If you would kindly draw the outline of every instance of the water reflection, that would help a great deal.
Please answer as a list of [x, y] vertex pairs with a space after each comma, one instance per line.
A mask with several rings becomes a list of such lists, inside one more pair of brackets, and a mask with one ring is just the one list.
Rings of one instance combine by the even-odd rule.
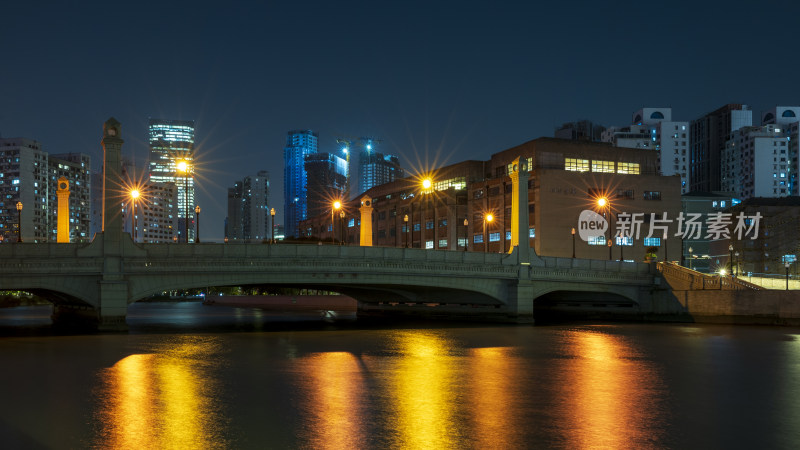
[[661, 378], [651, 364], [641, 358], [634, 347], [622, 337], [591, 331], [577, 331], [569, 334], [567, 344], [572, 357], [565, 360], [565, 366], [558, 372], [562, 376], [559, 420], [563, 421], [562, 435], [568, 448], [636, 448], [651, 447], [660, 440], [661, 428], [666, 420], [661, 405], [664, 396]]
[[366, 399], [367, 395], [364, 379], [358, 359], [354, 355], [344, 352], [331, 352], [311, 355], [298, 361], [298, 376], [302, 378], [301, 387], [304, 392], [303, 413], [307, 418], [304, 422], [304, 429], [300, 436], [310, 448], [326, 448], [337, 449], [360, 448], [364, 447], [365, 431], [362, 427], [365, 412], [362, 402]]
[[438, 334], [431, 331], [397, 332], [394, 337], [400, 356], [392, 370], [388, 388], [392, 406], [390, 421], [395, 427], [393, 447], [421, 449], [430, 448], [455, 448], [463, 425], [457, 422], [455, 413], [457, 401], [456, 383], [458, 378], [455, 358], [450, 355], [450, 343]]
[[225, 443], [222, 438], [223, 424], [219, 415], [214, 378], [207, 372], [216, 364], [211, 356], [218, 352], [218, 346], [213, 338], [181, 337], [172, 342], [168, 341], [153, 348], [152, 353], [131, 355], [121, 360], [101, 374], [102, 389], [99, 394], [100, 410], [96, 418], [99, 428], [97, 448], [133, 449], [152, 448], [225, 448]]
[[519, 361], [511, 348], [503, 347], [494, 348], [478, 348], [470, 350], [469, 370], [470, 402], [467, 403], [469, 416], [471, 420], [472, 439], [476, 448], [524, 448], [523, 443], [518, 441], [519, 433], [512, 432], [520, 426], [517, 422], [520, 413], [515, 390], [522, 382]]

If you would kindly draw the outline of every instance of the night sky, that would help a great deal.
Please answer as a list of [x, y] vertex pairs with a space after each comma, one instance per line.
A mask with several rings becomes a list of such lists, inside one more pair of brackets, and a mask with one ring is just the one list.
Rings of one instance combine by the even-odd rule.
[[7, 1], [0, 8], [0, 136], [36, 138], [49, 153], [82, 152], [92, 154], [94, 168], [100, 168], [102, 123], [112, 115], [123, 124], [124, 154], [143, 164], [147, 161], [147, 118], [196, 120], [198, 201], [203, 210], [202, 241], [221, 240], [226, 212], [226, 188], [243, 177], [267, 169], [271, 175], [271, 202], [283, 224], [283, 151], [287, 130], [312, 129], [320, 134], [320, 151], [335, 151], [337, 137], [373, 136], [384, 140], [377, 150], [400, 155], [401, 163], [411, 174], [427, 166], [477, 159], [537, 137], [552, 136], [554, 128], [565, 121], [588, 119], [606, 126], [630, 124], [631, 113], [642, 106], [673, 107], [673, 120], [690, 120], [727, 103], [750, 104], [756, 121], [769, 106], [799, 104], [797, 41], [799, 2], [612, 2], [479, 2], [215, 2], [191, 1], [67, 2]]

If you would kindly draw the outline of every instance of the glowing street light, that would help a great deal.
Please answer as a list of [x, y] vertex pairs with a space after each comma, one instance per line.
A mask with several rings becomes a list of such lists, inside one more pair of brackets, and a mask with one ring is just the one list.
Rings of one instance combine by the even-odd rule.
[[276, 212], [274, 207], [270, 209], [271, 223], [271, 243], [275, 244], [274, 243], [275, 241], [274, 237], [275, 227], [274, 221]]
[[23, 207], [23, 203], [20, 201], [16, 203], [16, 208], [18, 212], [18, 242], [21, 243], [23, 242], [21, 224], [21, 214]]
[[572, 258], [574, 258], [576, 257], [575, 252], [575, 240], [576, 230], [573, 226], [573, 228], [571, 228], [572, 242]]
[[604, 197], [601, 197], [597, 199], [597, 205], [602, 208], [606, 206], [608, 204], [608, 200]]
[[184, 160], [182, 160], [177, 163], [177, 171], [183, 174], [184, 180], [184, 223], [186, 236], [185, 237], [185, 242], [188, 243], [188, 216], [189, 212], [188, 199], [188, 180], [189, 164]]
[[405, 247], [408, 248], [408, 239], [409, 229], [408, 224], [409, 218], [408, 214], [403, 215], [403, 219], [405, 230]]
[[335, 242], [335, 213], [341, 209], [342, 205], [341, 201], [337, 200], [333, 202], [331, 213], [331, 241], [333, 245]]
[[428, 190], [431, 188], [432, 184], [432, 182], [430, 178], [427, 178], [422, 181], [422, 185], [424, 189]]
[[135, 207], [137, 199], [140, 197], [140, 191], [136, 189], [132, 189], [130, 193], [131, 200], [132, 206], [131, 223], [132, 225], [131, 234], [134, 242], [136, 242], [136, 218]]
[[494, 219], [493, 215], [490, 213], [484, 215], [483, 227], [484, 247], [484, 252], [488, 252], [487, 226], [487, 224], [490, 224]]
[[468, 249], [468, 227], [469, 223], [468, 218], [465, 217], [463, 224], [464, 224], [465, 236], [464, 251], [466, 252]]

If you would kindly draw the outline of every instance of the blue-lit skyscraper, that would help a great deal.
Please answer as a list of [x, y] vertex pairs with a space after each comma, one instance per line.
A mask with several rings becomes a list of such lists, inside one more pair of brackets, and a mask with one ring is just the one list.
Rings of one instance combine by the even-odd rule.
[[307, 173], [304, 165], [306, 156], [317, 153], [318, 145], [318, 134], [310, 130], [294, 130], [288, 132], [287, 141], [284, 151], [284, 189], [285, 237], [299, 237], [299, 223], [307, 218]]
[[[188, 231], [188, 242], [194, 241], [194, 215], [195, 201], [193, 172], [195, 126], [194, 121], [150, 119], [149, 124], [149, 141], [150, 147], [149, 170], [149, 178], [151, 182], [162, 183], [170, 182], [175, 184], [178, 190], [178, 217], [182, 219], [188, 216], [189, 220], [188, 229], [185, 220], [178, 220], [178, 238], [181, 243], [185, 241], [185, 235]], [[185, 171], [180, 171], [180, 162], [186, 162]]]
[[359, 139], [359, 145], [361, 148], [359, 155], [359, 182], [358, 186], [359, 190], [358, 195], [362, 194], [373, 187], [388, 183], [400, 178], [404, 178], [404, 171], [400, 165], [398, 157], [393, 155], [384, 154], [376, 151], [375, 146], [380, 141], [370, 138], [363, 137]]

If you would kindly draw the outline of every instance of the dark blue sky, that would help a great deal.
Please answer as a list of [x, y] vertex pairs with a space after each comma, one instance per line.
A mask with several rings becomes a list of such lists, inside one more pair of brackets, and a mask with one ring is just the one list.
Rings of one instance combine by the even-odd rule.
[[282, 154], [287, 130], [309, 128], [319, 132], [321, 151], [334, 150], [337, 137], [370, 135], [383, 139], [382, 151], [399, 154], [403, 165], [412, 172], [427, 165], [486, 158], [493, 153], [541, 136], [552, 136], [554, 127], [565, 121], [588, 119], [606, 125], [628, 125], [632, 112], [643, 106], [672, 106], [674, 120], [689, 120], [731, 101], [750, 104], [756, 117], [771, 105], [798, 105], [797, 21], [800, 5], [790, 0], [761, 5], [750, 2], [613, 2], [484, 2], [201, 2], [14, 2], [0, 5], [0, 136], [36, 138], [50, 153], [87, 152], [99, 168], [102, 123], [112, 115], [123, 123], [124, 152], [143, 164], [147, 158], [147, 118], [193, 119], [197, 122], [199, 203], [204, 209], [202, 239], [222, 239], [227, 187], [239, 178], [263, 169], [270, 171], [272, 182], [271, 202], [283, 217]]

